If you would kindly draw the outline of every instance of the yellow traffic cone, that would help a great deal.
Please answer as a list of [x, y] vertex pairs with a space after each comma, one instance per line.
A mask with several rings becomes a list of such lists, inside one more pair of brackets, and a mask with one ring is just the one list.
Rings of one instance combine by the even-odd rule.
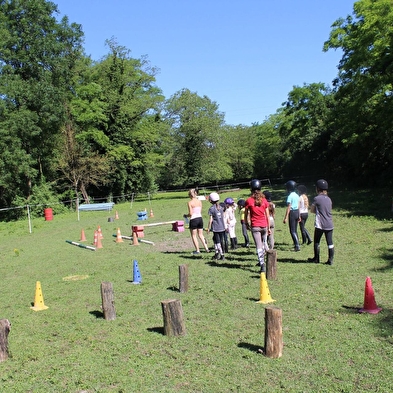
[[271, 298], [271, 297], [267, 282], [266, 277], [264, 272], [261, 272], [260, 277], [260, 300], [255, 303], [259, 303], [266, 304], [276, 301]]
[[38, 311], [48, 309], [48, 307], [44, 305], [44, 301], [41, 288], [41, 285], [39, 281], [37, 281], [36, 284], [35, 297], [34, 301], [34, 305], [35, 306], [29, 307], [35, 311]]
[[121, 235], [120, 228], [118, 228], [117, 231], [116, 243], [119, 243], [124, 242], [122, 237]]

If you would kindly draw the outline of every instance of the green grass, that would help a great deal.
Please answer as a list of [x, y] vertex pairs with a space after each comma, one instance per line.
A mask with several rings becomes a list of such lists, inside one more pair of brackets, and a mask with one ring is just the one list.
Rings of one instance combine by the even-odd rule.
[[[53, 221], [45, 221], [43, 217], [33, 219], [32, 234], [29, 233], [27, 221], [0, 223], [0, 272], [2, 279], [0, 289], [0, 318], [8, 318], [12, 324], [9, 340], [10, 359], [0, 364], [1, 392], [370, 392], [391, 392], [393, 384], [391, 365], [393, 350], [392, 274], [393, 262], [391, 196], [387, 191], [332, 191], [335, 224], [334, 239], [336, 254], [334, 267], [304, 262], [312, 255], [312, 246], [304, 246], [299, 253], [293, 253], [288, 228], [282, 222], [284, 214], [284, 191], [276, 190], [273, 196], [277, 203], [276, 236], [278, 263], [277, 280], [267, 282], [275, 306], [282, 308], [284, 349], [281, 359], [269, 359], [259, 352], [264, 346], [264, 305], [256, 303], [259, 298], [260, 279], [254, 253], [243, 248], [230, 253], [224, 262], [214, 263], [208, 253], [194, 259], [189, 232], [172, 232], [170, 224], [145, 229], [145, 239], [156, 242], [154, 246], [143, 244], [134, 247], [130, 241], [116, 244], [114, 235], [119, 226], [123, 235], [131, 235], [131, 225], [182, 219], [188, 201], [186, 192], [157, 194], [152, 201], [139, 199], [133, 203], [118, 204], [119, 221], [107, 222], [114, 212], [81, 212], [79, 222], [76, 213], [55, 215]], [[163, 336], [163, 320], [160, 301], [173, 298], [181, 299], [187, 333], [184, 337]], [[102, 317], [100, 284], [104, 281], [112, 282], [115, 295], [116, 319], [108, 322]], [[377, 315], [359, 314], [358, 309], [363, 306], [365, 278], [371, 276], [377, 304], [384, 309]], [[83, 228], [90, 244], [98, 224], [103, 230], [103, 248], [94, 252], [67, 244], [65, 240], [78, 241]], [[34, 299], [36, 281], [40, 281], [47, 310], [35, 312], [29, 308]], [[189, 265], [189, 291], [179, 294], [179, 264]], [[146, 222], [137, 221], [135, 212], [152, 207], [155, 215]], [[142, 285], [133, 285], [133, 260], [137, 260], [142, 277]], [[221, 195], [239, 198], [247, 195], [247, 190]], [[89, 276], [85, 279], [70, 281], [63, 279], [75, 275]], [[321, 243], [321, 256], [327, 256], [326, 243]], [[307, 227], [312, 231], [314, 218], [311, 214]], [[204, 216], [206, 221], [208, 202], [204, 202]], [[238, 240], [243, 242], [238, 224]]]

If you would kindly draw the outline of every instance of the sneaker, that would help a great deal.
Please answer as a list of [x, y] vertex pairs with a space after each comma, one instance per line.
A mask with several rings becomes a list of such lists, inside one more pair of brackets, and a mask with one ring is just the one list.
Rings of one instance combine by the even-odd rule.
[[200, 255], [201, 254], [200, 251], [193, 251], [192, 255]]

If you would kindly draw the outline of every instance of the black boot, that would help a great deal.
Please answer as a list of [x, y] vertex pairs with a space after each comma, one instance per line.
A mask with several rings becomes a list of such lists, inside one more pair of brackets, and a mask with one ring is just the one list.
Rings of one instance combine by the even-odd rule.
[[312, 258], [308, 258], [308, 262], [315, 263], [320, 263], [320, 259], [319, 250], [320, 252], [319, 244], [314, 243], [314, 257]]
[[334, 253], [334, 248], [329, 248], [328, 251], [328, 260], [325, 264], [329, 265], [333, 265]]
[[237, 237], [235, 237], [234, 240], [234, 248], [237, 249], [238, 248], [238, 244]]
[[230, 238], [231, 248], [231, 250], [234, 250], [235, 249], [235, 245], [234, 238]]

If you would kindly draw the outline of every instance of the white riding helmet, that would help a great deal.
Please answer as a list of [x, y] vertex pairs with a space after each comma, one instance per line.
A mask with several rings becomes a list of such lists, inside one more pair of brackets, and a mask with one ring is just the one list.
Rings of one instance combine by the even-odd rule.
[[218, 202], [220, 198], [218, 194], [219, 193], [213, 192], [209, 195], [209, 200], [212, 202]]

